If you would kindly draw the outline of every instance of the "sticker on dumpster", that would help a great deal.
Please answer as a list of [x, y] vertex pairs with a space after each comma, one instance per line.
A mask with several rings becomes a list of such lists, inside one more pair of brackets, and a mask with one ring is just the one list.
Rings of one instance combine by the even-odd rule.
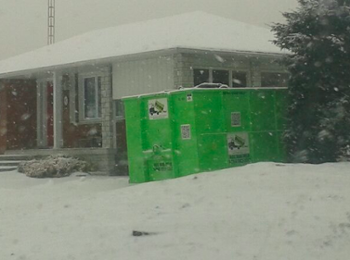
[[173, 169], [173, 167], [172, 162], [157, 162], [153, 164], [153, 171], [158, 172], [163, 172], [172, 171]]
[[191, 139], [191, 128], [189, 124], [185, 124], [187, 125], [181, 125], [181, 136], [183, 140], [187, 140]]
[[228, 134], [227, 137], [227, 144], [228, 148], [229, 160], [230, 164], [248, 162], [249, 160], [249, 152], [250, 154], [249, 145], [249, 140], [248, 133], [244, 132], [240, 132], [242, 133], [236, 133]]
[[153, 120], [158, 119], [164, 119], [168, 118], [168, 103], [166, 98], [161, 98], [163, 99], [157, 99], [149, 100], [148, 103], [148, 109], [149, 119]]
[[187, 94], [187, 99], [186, 97], [187, 101], [188, 102], [192, 102], [193, 100], [193, 98], [192, 94]]
[[240, 127], [241, 125], [241, 113], [239, 112], [232, 112], [231, 115], [231, 126], [234, 127]]

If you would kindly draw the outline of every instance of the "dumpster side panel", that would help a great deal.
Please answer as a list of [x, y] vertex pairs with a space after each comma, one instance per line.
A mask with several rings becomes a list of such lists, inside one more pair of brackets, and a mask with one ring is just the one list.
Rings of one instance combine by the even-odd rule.
[[287, 90], [281, 89], [283, 90], [276, 90], [275, 95], [276, 112], [277, 122], [277, 129], [283, 131], [281, 130], [285, 129], [287, 121], [287, 114], [288, 96]]
[[188, 175], [193, 173], [197, 173], [200, 171], [199, 166], [199, 162], [197, 145], [198, 141], [197, 134], [197, 128], [195, 120], [194, 102], [194, 97], [192, 91], [181, 91], [172, 94], [173, 114], [173, 124], [174, 156], [174, 160], [178, 168], [178, 175], [179, 177]]
[[223, 114], [222, 91], [208, 90], [197, 90], [193, 92], [194, 97], [194, 108], [196, 120], [197, 130], [197, 134], [210, 133], [221, 133], [225, 131], [225, 126]]
[[285, 90], [251, 90], [250, 101], [252, 124], [252, 130], [250, 135], [252, 156], [251, 160], [252, 162], [267, 161], [283, 161], [284, 157], [284, 149], [281, 137], [284, 126], [284, 104], [285, 100], [283, 95], [285, 94]]
[[201, 171], [208, 171], [225, 168], [228, 164], [228, 155], [226, 151], [226, 140], [225, 136], [226, 129], [223, 102], [223, 90], [196, 90], [194, 93], [194, 100], [195, 104], [194, 108], [195, 112], [197, 131], [198, 143], [199, 167]]
[[251, 115], [252, 131], [267, 131], [276, 130], [276, 119], [274, 115], [275, 111], [275, 101], [274, 92], [270, 90], [250, 90], [250, 107]]
[[236, 90], [238, 91], [223, 91], [223, 104], [225, 112], [225, 116], [226, 132], [246, 132], [250, 131], [251, 127], [250, 109], [249, 104], [249, 91], [242, 91]]
[[227, 146], [227, 135], [224, 133], [217, 133], [213, 134], [200, 134], [198, 142], [199, 146], [200, 166], [201, 171], [209, 171], [226, 168], [228, 167], [228, 153], [226, 148]]
[[227, 133], [225, 150], [228, 155], [228, 167], [239, 166], [246, 164], [250, 162], [250, 150], [249, 133], [251, 129], [251, 122], [249, 102], [249, 92], [245, 90], [227, 90], [223, 92], [223, 101], [225, 112], [226, 131]]
[[143, 97], [141, 108], [144, 119], [142, 123], [142, 150], [143, 150], [146, 167], [146, 176], [149, 181], [169, 179], [176, 177], [176, 167], [173, 160], [172, 126], [171, 121], [173, 111], [170, 96], [166, 94], [159, 94], [161, 95], [147, 96]]
[[277, 128], [279, 131], [279, 138], [278, 136], [279, 148], [280, 162], [285, 162], [287, 159], [287, 154], [285, 145], [283, 140], [284, 130], [286, 129], [287, 121], [287, 116], [288, 96], [288, 90], [286, 89], [276, 90], [276, 110], [277, 124]]
[[142, 119], [140, 105], [141, 107], [141, 100], [137, 98], [131, 99], [124, 99], [126, 125], [127, 139], [127, 148], [129, 168], [129, 175], [131, 183], [139, 183], [147, 181], [145, 173], [144, 157], [142, 147], [142, 135], [141, 137], [142, 129], [141, 125]]
[[[168, 96], [157, 96], [155, 97], [149, 97], [143, 98], [142, 107], [141, 107], [144, 118], [142, 127], [143, 129], [142, 136], [143, 134], [143, 151], [152, 150], [154, 145], [158, 145], [162, 147], [163, 150], [167, 149], [171, 149], [171, 130], [170, 119], [171, 113], [170, 109]], [[162, 109], [162, 114], [156, 114], [159, 112], [154, 112], [150, 111], [153, 105], [158, 107]]]
[[272, 132], [252, 132], [250, 135], [250, 139], [252, 151], [251, 158], [251, 162], [277, 161], [280, 161], [278, 152], [279, 150], [279, 142], [277, 142], [279, 135], [276, 134], [276, 132], [270, 133]]

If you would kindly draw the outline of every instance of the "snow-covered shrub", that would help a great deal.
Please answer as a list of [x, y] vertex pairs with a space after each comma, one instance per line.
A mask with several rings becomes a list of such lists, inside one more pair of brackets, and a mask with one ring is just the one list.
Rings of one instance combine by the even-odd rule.
[[87, 172], [92, 170], [92, 165], [84, 161], [75, 158], [59, 155], [54, 155], [43, 159], [27, 161], [25, 162], [21, 162], [18, 167], [18, 171], [25, 174], [29, 177], [42, 178], [56, 178], [68, 176], [72, 173], [78, 171]]
[[350, 162], [350, 145], [347, 145], [347, 146], [343, 148], [342, 152], [342, 156], [338, 158], [338, 161], [342, 161], [342, 162], [346, 161]]

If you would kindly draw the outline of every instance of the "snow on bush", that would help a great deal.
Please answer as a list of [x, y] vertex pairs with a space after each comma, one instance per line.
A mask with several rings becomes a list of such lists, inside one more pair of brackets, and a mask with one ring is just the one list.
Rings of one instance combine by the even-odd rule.
[[37, 160], [36, 159], [29, 161], [25, 162], [21, 162], [18, 167], [18, 171], [25, 174], [29, 177], [40, 178], [58, 178], [68, 176], [72, 173], [78, 171], [86, 172], [92, 169], [92, 166], [86, 162], [75, 158], [58, 155], [54, 155], [43, 159]]

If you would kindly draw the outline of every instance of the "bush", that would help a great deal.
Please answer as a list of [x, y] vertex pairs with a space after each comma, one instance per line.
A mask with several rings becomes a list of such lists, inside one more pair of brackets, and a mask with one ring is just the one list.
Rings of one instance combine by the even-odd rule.
[[38, 160], [33, 160], [20, 163], [18, 167], [18, 171], [25, 174], [29, 177], [40, 178], [57, 178], [69, 176], [71, 174], [76, 171], [87, 172], [92, 170], [92, 166], [88, 163], [84, 161], [74, 158], [64, 156], [60, 155], [53, 155], [55, 156], [50, 156], [46, 158]]
[[287, 127], [284, 137], [288, 154], [291, 162], [316, 163], [332, 162], [349, 159], [350, 134], [350, 21], [350, 0], [298, 0], [299, 8], [295, 11], [288, 12], [283, 14], [286, 19], [286, 24], [276, 24], [272, 27], [276, 37], [275, 44], [281, 48], [290, 51], [290, 55], [286, 56], [285, 61], [291, 76], [289, 82], [289, 101]]

